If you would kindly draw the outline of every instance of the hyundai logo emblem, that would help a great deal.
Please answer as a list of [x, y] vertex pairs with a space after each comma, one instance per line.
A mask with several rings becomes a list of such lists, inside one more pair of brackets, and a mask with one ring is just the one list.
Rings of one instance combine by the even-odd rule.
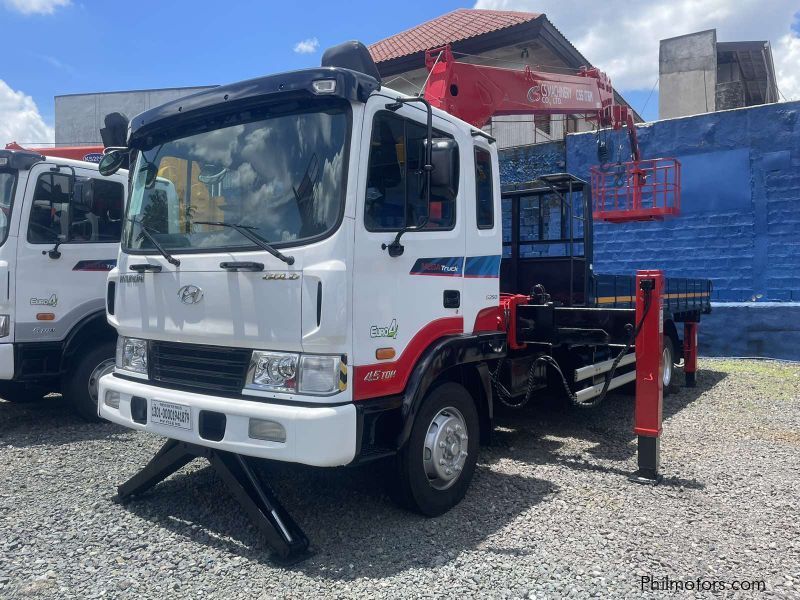
[[203, 290], [195, 285], [187, 285], [180, 288], [177, 293], [182, 303], [187, 304], [196, 304], [203, 298]]

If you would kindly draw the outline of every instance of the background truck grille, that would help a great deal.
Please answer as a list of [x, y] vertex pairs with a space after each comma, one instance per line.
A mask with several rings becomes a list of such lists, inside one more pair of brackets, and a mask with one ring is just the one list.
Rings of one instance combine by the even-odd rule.
[[177, 343], [158, 341], [151, 341], [149, 350], [150, 368], [150, 376], [152, 380], [165, 386], [200, 392], [213, 392], [239, 395], [244, 385], [245, 379], [252, 351], [247, 349]]

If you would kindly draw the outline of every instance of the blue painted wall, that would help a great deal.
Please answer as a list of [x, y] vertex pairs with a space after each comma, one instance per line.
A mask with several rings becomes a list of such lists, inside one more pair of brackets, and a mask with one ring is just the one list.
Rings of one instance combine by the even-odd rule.
[[[676, 156], [682, 163], [682, 215], [662, 222], [613, 224], [595, 224], [595, 272], [626, 274], [643, 267], [664, 269], [669, 276], [710, 277], [715, 285], [714, 301], [800, 301], [800, 101], [695, 116], [657, 122], [637, 128], [643, 157]], [[504, 183], [528, 181], [541, 174], [565, 170], [588, 180], [590, 167], [598, 163], [595, 133], [570, 135], [565, 143], [524, 147], [501, 151], [501, 177]], [[608, 136], [612, 154], [627, 152], [627, 140], [623, 131]]]

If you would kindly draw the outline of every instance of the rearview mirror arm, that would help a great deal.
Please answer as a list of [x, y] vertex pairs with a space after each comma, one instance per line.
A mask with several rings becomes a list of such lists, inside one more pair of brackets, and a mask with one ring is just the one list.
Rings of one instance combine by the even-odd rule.
[[[67, 209], [68, 213], [68, 222], [72, 222], [72, 208], [74, 200], [74, 189], [77, 176], [74, 168], [70, 165], [55, 165], [49, 170], [52, 172], [60, 172], [61, 168], [65, 168], [70, 170], [71, 174], [69, 181], [68, 205]], [[59, 250], [59, 246], [65, 241], [58, 237], [53, 248], [47, 252], [50, 259], [58, 259], [62, 256]]]
[[387, 104], [386, 108], [391, 111], [396, 111], [404, 104], [417, 102], [424, 105], [427, 113], [427, 121], [425, 163], [423, 167], [425, 174], [426, 206], [426, 213], [422, 221], [415, 225], [407, 225], [401, 228], [397, 233], [393, 241], [389, 244], [382, 244], [381, 248], [388, 251], [390, 257], [397, 257], [402, 255], [404, 251], [404, 247], [400, 242], [401, 237], [405, 232], [420, 230], [426, 226], [429, 219], [430, 211], [431, 183], [431, 173], [433, 169], [432, 160], [432, 140], [433, 136], [432, 123], [432, 108], [429, 102], [425, 98], [419, 97], [397, 97], [395, 102]]

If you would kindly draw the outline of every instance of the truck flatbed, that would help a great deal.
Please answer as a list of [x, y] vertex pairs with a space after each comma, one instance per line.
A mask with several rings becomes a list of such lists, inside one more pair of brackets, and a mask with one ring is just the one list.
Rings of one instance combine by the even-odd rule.
[[[672, 278], [668, 277], [665, 281], [665, 293], [662, 295], [664, 310], [675, 316], [687, 316], [691, 313], [706, 314], [711, 313], [711, 303], [712, 281], [704, 279]], [[635, 308], [635, 275], [616, 275], [598, 274], [591, 277], [590, 306], [606, 308]]]
[[[598, 274], [593, 271], [592, 217], [589, 186], [585, 181], [566, 173], [543, 176], [530, 182], [503, 186], [504, 238], [504, 252], [501, 267], [501, 292], [515, 294], [531, 294], [535, 286], [541, 285], [556, 307], [619, 309], [634, 309], [636, 275]], [[711, 280], [666, 277], [663, 299], [665, 316], [677, 321], [697, 320], [700, 314], [710, 314]]]

